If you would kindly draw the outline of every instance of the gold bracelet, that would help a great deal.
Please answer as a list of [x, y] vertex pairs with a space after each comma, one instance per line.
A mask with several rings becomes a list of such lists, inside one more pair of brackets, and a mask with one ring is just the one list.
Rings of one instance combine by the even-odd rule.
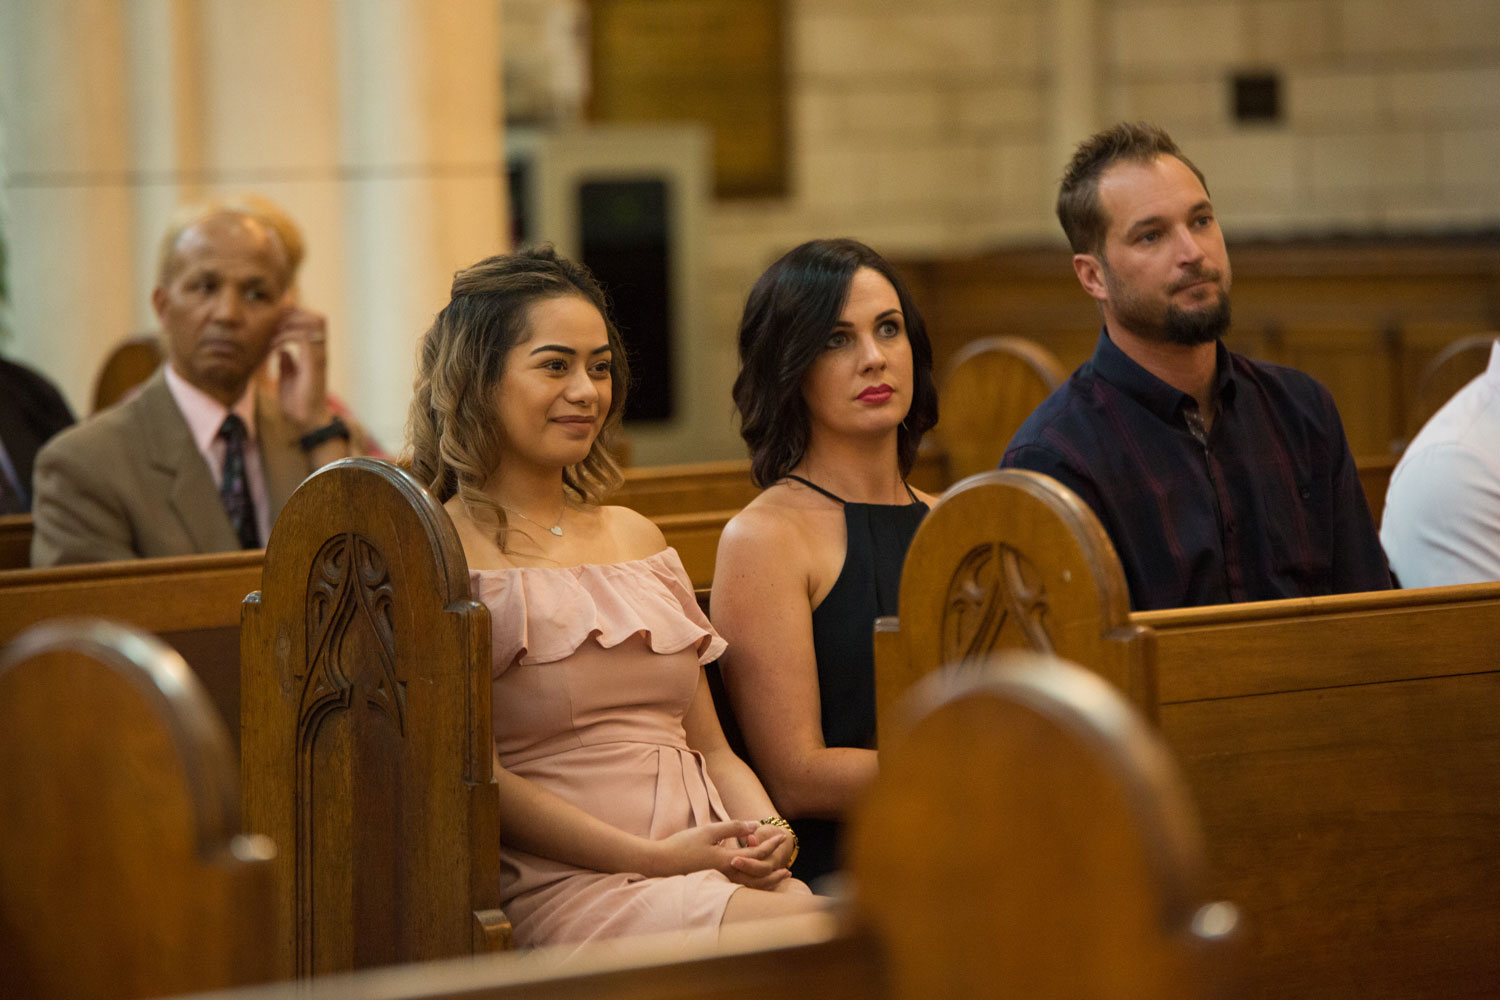
[[793, 850], [788, 862], [788, 868], [796, 862], [800, 849], [800, 842], [790, 823], [777, 814], [759, 821], [761, 825], [770, 825], [783, 829], [791, 838], [793, 842]]

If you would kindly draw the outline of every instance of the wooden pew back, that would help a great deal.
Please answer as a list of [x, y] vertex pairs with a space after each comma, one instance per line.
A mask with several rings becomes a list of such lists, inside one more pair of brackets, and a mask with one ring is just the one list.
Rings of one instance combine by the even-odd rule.
[[[880, 777], [854, 814], [848, 847], [849, 867], [857, 888], [859, 918], [873, 925], [887, 949], [895, 995], [969, 996], [981, 986], [971, 965], [985, 948], [984, 974], [1000, 985], [999, 995], [1142, 998], [1206, 995], [1209, 967], [1223, 963], [1206, 945], [1204, 930], [1217, 923], [1221, 936], [1236, 920], [1220, 906], [1205, 906], [1201, 847], [1191, 806], [1158, 734], [1102, 679], [1050, 655], [1013, 653], [931, 675], [918, 685], [882, 737]], [[929, 842], [935, 819], [951, 837], [971, 838], [967, 847]]]
[[885, 732], [895, 705], [915, 680], [944, 663], [965, 662], [999, 649], [1018, 648], [1056, 654], [1090, 666], [1128, 693], [1148, 714], [1155, 700], [1145, 635], [1129, 623], [1129, 594], [1122, 569], [1105, 532], [1085, 503], [1049, 478], [1026, 470], [1004, 470], [974, 475], [954, 486], [920, 525], [905, 561], [899, 595], [900, 623], [883, 620], [876, 625], [878, 727]]
[[107, 998], [152, 996], [270, 979], [266, 951], [246, 945], [269, 934], [274, 920], [270, 841], [240, 835], [239, 789], [228, 736], [205, 694], [179, 656], [146, 634], [97, 620], [70, 619], [35, 627], [11, 642], [0, 661], [0, 980], [7, 998]]
[[[624, 481], [619, 488], [605, 498], [606, 503], [627, 506], [661, 523], [661, 515], [684, 515], [723, 510], [738, 510], [750, 502], [761, 491], [752, 483], [749, 459], [736, 459], [675, 465], [631, 467], [624, 470]], [[937, 449], [918, 453], [909, 479], [917, 488], [936, 493], [952, 481], [946, 477], [944, 457]]]
[[545, 951], [365, 973], [352, 977], [227, 994], [220, 1000], [327, 1000], [354, 995], [419, 1000], [461, 996], [475, 1000], [657, 1000], [762, 1000], [767, 996], [852, 1000], [920, 997], [1109, 1000], [1228, 995], [1235, 976], [1226, 954], [1235, 939], [1236, 912], [1223, 904], [1203, 904], [1200, 846], [1185, 794], [1159, 738], [1106, 683], [1054, 658], [1015, 656], [950, 669], [919, 684], [882, 754], [882, 771], [851, 819], [851, 897], [839, 916], [788, 921], [765, 929], [766, 942], [736, 951], [684, 946], [670, 936], [622, 940], [565, 958]]
[[[1198, 798], [1215, 870], [1214, 890], [1244, 903], [1250, 927], [1253, 995], [1479, 996], [1500, 979], [1492, 932], [1500, 923], [1500, 857], [1491, 849], [1500, 838], [1500, 678], [1493, 651], [1500, 647], [1500, 583], [1123, 614], [1119, 564], [1092, 513], [1067, 489], [1045, 477], [1003, 472], [973, 477], [940, 502], [913, 543], [901, 596], [901, 620], [877, 636], [877, 692], [881, 706], [949, 654], [942, 643], [974, 619], [987, 623], [970, 655], [1001, 647], [1052, 648], [1113, 679], [1136, 677], [1120, 663], [1144, 663], [1152, 684], [1127, 688], [1153, 709]], [[1009, 546], [1021, 572], [975, 576], [965, 562]], [[942, 602], [919, 594], [924, 585], [954, 595]], [[1030, 608], [1030, 628], [1004, 627]]]
[[1068, 378], [1068, 372], [1054, 354], [1035, 342], [1017, 337], [982, 337], [960, 347], [947, 367], [940, 392], [944, 419], [932, 432], [944, 451], [948, 483], [998, 467], [1007, 444], [1034, 409]]
[[10, 641], [30, 625], [55, 617], [97, 615], [155, 634], [186, 659], [226, 724], [233, 749], [238, 753], [240, 708], [240, 672], [239, 609], [244, 596], [260, 586], [262, 555], [256, 551], [0, 572], [0, 643]]
[[1493, 931], [1500, 926], [1500, 856], [1493, 850], [1500, 836], [1500, 584], [1486, 584], [1137, 614], [1133, 619], [1155, 632], [1161, 723], [1198, 795], [1222, 891], [1237, 892], [1258, 917], [1250, 940], [1263, 957], [1251, 979], [1263, 994], [1306, 993], [1319, 980], [1349, 983], [1344, 992], [1321, 990], [1321, 995], [1483, 996], [1500, 980]]
[[471, 599], [466, 561], [450, 519], [434, 499], [396, 466], [353, 458], [325, 468], [302, 483], [279, 516], [266, 551], [262, 591], [245, 600], [242, 642], [242, 769], [247, 823], [284, 846], [278, 864], [280, 913], [287, 929], [271, 948], [278, 974], [289, 977], [470, 953], [506, 945], [510, 928], [499, 908], [499, 809], [492, 771], [489, 610]]

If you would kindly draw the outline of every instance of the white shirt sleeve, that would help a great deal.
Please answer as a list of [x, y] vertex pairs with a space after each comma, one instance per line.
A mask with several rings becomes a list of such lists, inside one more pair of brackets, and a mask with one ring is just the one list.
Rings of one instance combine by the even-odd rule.
[[1465, 444], [1442, 443], [1402, 457], [1389, 485], [1381, 528], [1381, 540], [1402, 588], [1500, 580], [1500, 442], [1494, 442], [1496, 454], [1487, 455]]

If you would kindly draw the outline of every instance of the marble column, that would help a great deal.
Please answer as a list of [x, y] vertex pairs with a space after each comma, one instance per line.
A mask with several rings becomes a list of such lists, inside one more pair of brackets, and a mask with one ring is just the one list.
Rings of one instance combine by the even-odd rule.
[[131, 332], [155, 328], [149, 304], [160, 234], [177, 204], [210, 195], [254, 191], [280, 202], [304, 229], [309, 253], [300, 279], [304, 301], [330, 318], [333, 385], [390, 450], [400, 445], [417, 337], [443, 302], [453, 270], [505, 247], [499, 0], [259, 0], [255, 4], [224, 0], [0, 0], [0, 128], [4, 134], [4, 200], [15, 333], [5, 350], [53, 374], [80, 413], [86, 409], [96, 367], [110, 346]]

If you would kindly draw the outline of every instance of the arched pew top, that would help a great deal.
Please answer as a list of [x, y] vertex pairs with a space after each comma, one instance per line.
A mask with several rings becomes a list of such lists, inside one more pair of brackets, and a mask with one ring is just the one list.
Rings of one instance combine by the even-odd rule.
[[301, 484], [278, 517], [266, 549], [263, 574], [266, 581], [285, 573], [288, 561], [297, 562], [306, 556], [299, 541], [314, 535], [354, 534], [395, 543], [408, 539], [414, 550], [432, 554], [425, 564], [414, 564], [405, 568], [429, 578], [445, 603], [470, 600], [467, 562], [451, 519], [436, 499], [399, 466], [377, 459], [361, 457], [340, 460], [320, 469]]
[[[179, 654], [154, 636], [110, 621], [88, 618], [57, 618], [35, 625], [18, 635], [0, 655], [0, 690], [8, 693], [0, 698], [7, 711], [21, 711], [13, 699], [31, 695], [35, 684], [26, 671], [50, 669], [66, 670], [82, 682], [86, 676], [109, 677], [133, 691], [139, 700], [136, 713], [150, 716], [170, 740], [173, 759], [181, 763], [192, 812], [199, 853], [208, 860], [241, 832], [237, 767], [227, 731], [196, 676]], [[89, 715], [89, 726], [118, 726], [126, 731], [140, 722], [110, 714]], [[91, 684], [80, 684], [79, 697], [89, 697]], [[251, 854], [270, 848], [265, 841], [248, 849]], [[45, 720], [31, 719], [27, 725], [45, 724]], [[2, 731], [13, 734], [11, 725]]]
[[266, 838], [241, 836], [239, 789], [228, 733], [183, 659], [155, 637], [98, 619], [56, 619], [24, 631], [0, 656], [0, 844], [0, 978], [9, 997], [152, 996], [270, 979], [263, 951], [243, 945], [271, 934], [274, 848]]
[[921, 987], [936, 996], [965, 996], [966, 967], [988, 948], [988, 973], [1013, 996], [1135, 997], [1190, 996], [1207, 984], [1203, 950], [1208, 939], [1221, 939], [1236, 921], [1232, 907], [1205, 904], [1203, 846], [1184, 784], [1158, 733], [1117, 691], [1097, 675], [1051, 655], [1010, 651], [929, 674], [910, 691], [890, 730], [882, 733], [880, 773], [851, 818], [847, 848], [857, 920], [872, 927], [888, 949], [896, 996]]
[[1117, 555], [1098, 518], [1077, 495], [1050, 477], [1029, 471], [1007, 469], [976, 474], [956, 484], [941, 497], [916, 532], [903, 566], [896, 637], [887, 636], [889, 622], [879, 625], [876, 638], [877, 694], [881, 725], [903, 691], [921, 676], [944, 663], [965, 661], [1002, 648], [1033, 649], [1094, 665], [1149, 713], [1155, 700], [1140, 630], [1131, 624], [1128, 588]]
[[950, 420], [939, 424], [933, 433], [943, 446], [950, 476], [954, 480], [997, 466], [1009, 441], [1032, 411], [1069, 377], [1067, 370], [1049, 350], [1032, 341], [1017, 337], [995, 336], [970, 340], [952, 357], [944, 373], [941, 392], [944, 413]]

